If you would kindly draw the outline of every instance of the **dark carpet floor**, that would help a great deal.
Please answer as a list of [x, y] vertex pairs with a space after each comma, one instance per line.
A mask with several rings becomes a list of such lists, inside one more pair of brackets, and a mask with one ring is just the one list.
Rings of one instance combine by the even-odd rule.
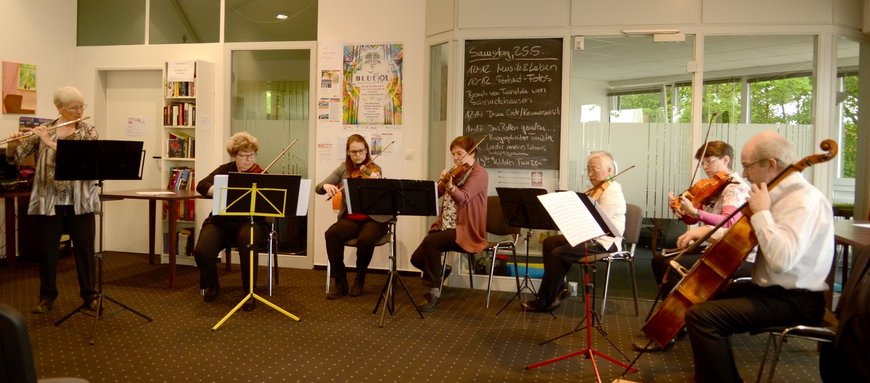
[[[420, 319], [403, 292], [398, 292], [396, 316], [387, 316], [384, 328], [378, 328], [379, 316], [371, 313], [386, 276], [380, 273], [370, 276], [364, 296], [330, 301], [324, 299], [324, 271], [283, 269], [272, 298], [262, 291], [263, 297], [302, 319], [299, 323], [261, 303], [253, 312], [238, 311], [215, 332], [210, 329], [234, 307], [242, 295], [237, 265], [232, 273], [221, 272], [222, 292], [215, 302], [203, 303], [198, 290], [198, 271], [193, 267], [179, 266], [175, 289], [166, 289], [166, 266], [150, 265], [143, 254], [106, 253], [104, 293], [154, 319], [150, 323], [110, 302], [96, 329], [96, 345], [88, 345], [94, 320], [79, 313], [57, 328], [53, 323], [80, 303], [73, 259], [61, 259], [59, 277], [60, 294], [55, 310], [46, 315], [29, 314], [39, 295], [37, 264], [21, 262], [13, 269], [0, 266], [0, 301], [22, 312], [27, 321], [39, 377], [75, 376], [97, 382], [409, 382], [595, 381], [594, 368], [588, 359], [574, 358], [527, 371], [525, 365], [586, 348], [587, 340], [585, 330], [543, 346], [537, 343], [575, 328], [582, 318], [582, 299], [570, 297], [557, 312], [556, 320], [546, 314], [522, 312], [517, 300], [498, 317], [495, 312], [514, 294], [494, 293], [491, 308], [485, 308], [485, 291], [446, 287], [439, 310]], [[630, 381], [658, 382], [685, 382], [692, 378], [692, 357], [688, 339], [682, 339], [669, 352], [646, 354], [638, 361], [639, 372], [626, 376]], [[631, 343], [639, 338], [642, 320], [652, 301], [642, 300], [640, 316], [633, 316], [632, 303], [617, 289], [612, 292], [601, 327], [615, 346], [632, 358]], [[777, 371], [777, 382], [818, 382], [818, 358], [815, 343], [798, 341], [787, 344]], [[741, 335], [733, 337], [737, 363], [745, 380], [754, 381], [766, 337]], [[603, 381], [610, 382], [624, 371], [606, 360], [596, 358]], [[596, 330], [592, 348], [620, 359], [619, 352]], [[425, 292], [418, 279], [409, 275], [404, 278], [416, 300]], [[261, 287], [267, 273], [261, 272]]]

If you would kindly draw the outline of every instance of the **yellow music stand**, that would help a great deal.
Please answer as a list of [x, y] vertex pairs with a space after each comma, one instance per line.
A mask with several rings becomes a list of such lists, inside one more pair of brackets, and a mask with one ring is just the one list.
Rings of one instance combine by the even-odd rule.
[[[283, 218], [286, 201], [287, 190], [275, 188], [258, 188], [255, 181], [250, 188], [228, 187], [225, 190], [235, 190], [244, 192], [238, 197], [221, 209], [220, 214], [230, 216], [247, 216], [251, 217], [250, 236], [249, 267], [249, 275], [250, 281], [248, 294], [243, 297], [239, 303], [212, 328], [214, 332], [237, 311], [240, 309], [247, 300], [253, 298], [260, 301], [274, 309], [296, 321], [301, 319], [253, 292], [254, 286], [253, 268], [254, 246], [254, 224], [253, 217], [258, 216]], [[247, 212], [233, 212], [228, 210], [236, 204], [242, 205], [245, 199], [250, 199], [249, 208]], [[280, 193], [282, 204], [280, 208], [267, 198], [263, 192]], [[267, 211], [257, 210], [257, 199], [265, 200]], [[223, 197], [223, 193], [220, 193], [219, 199]]]

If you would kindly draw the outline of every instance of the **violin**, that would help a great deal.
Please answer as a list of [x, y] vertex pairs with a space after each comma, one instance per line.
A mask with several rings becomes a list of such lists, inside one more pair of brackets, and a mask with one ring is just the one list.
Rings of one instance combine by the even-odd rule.
[[708, 204], [722, 192], [726, 186], [731, 183], [731, 178], [728, 172], [723, 171], [715, 174], [710, 178], [700, 180], [693, 185], [686, 191], [680, 194], [670, 201], [670, 206], [674, 211], [679, 211], [681, 207], [681, 201], [680, 197], [684, 197], [689, 200], [696, 209], [701, 209], [702, 206]]
[[614, 175], [607, 177], [595, 185], [588, 189], [584, 192], [589, 198], [594, 200], [598, 200], [606, 189], [610, 186], [610, 181], [629, 170], [636, 166], [633, 165]]
[[[706, 248], [700, 258], [664, 300], [658, 310], [651, 316], [642, 329], [647, 337], [662, 347], [666, 346], [685, 324], [685, 316], [692, 305], [704, 302], [710, 299], [728, 283], [745, 258], [757, 244], [757, 239], [750, 222], [752, 212], [747, 202], [740, 207], [687, 250], [693, 249], [696, 245], [705, 241], [723, 224], [740, 212], [744, 215], [732, 225], [722, 238]], [[837, 143], [829, 138], [820, 143], [820, 148], [829, 153], [811, 155], [789, 166], [774, 178], [767, 186], [771, 190], [782, 180], [794, 172], [801, 172], [812, 165], [826, 162], [834, 158], [838, 151]]]
[[[380, 175], [382, 172], [379, 166], [371, 161], [370, 162], [361, 166], [357, 169], [353, 170], [349, 178], [360, 179], [366, 179], [371, 178], [374, 173]], [[332, 203], [333, 210], [341, 210], [341, 207], [343, 196], [340, 188], [338, 192], [329, 199]]]
[[458, 182], [472, 166], [466, 163], [462, 163], [455, 166], [448, 171], [444, 176], [440, 177], [436, 185], [441, 188], [445, 187], [445, 185], [448, 179], [452, 180], [454, 184]]

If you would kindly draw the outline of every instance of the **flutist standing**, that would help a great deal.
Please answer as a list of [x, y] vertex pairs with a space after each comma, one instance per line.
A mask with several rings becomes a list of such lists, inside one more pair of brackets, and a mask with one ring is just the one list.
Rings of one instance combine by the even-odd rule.
[[6, 153], [8, 162], [17, 163], [31, 154], [36, 152], [36, 165], [34, 182], [27, 213], [35, 217], [37, 231], [41, 237], [38, 242], [40, 281], [39, 302], [31, 311], [37, 314], [43, 314], [52, 310], [58, 293], [56, 281], [60, 239], [65, 229], [74, 243], [74, 251], [81, 299], [93, 309], [96, 302], [94, 259], [95, 223], [95, 213], [100, 208], [95, 181], [80, 180], [74, 181], [55, 181], [57, 140], [98, 140], [98, 134], [94, 127], [81, 121], [85, 105], [81, 93], [75, 87], [61, 87], [54, 92], [54, 103], [60, 115], [58, 119], [34, 128], [27, 137], [20, 137], [28, 133], [16, 132], [10, 136]]

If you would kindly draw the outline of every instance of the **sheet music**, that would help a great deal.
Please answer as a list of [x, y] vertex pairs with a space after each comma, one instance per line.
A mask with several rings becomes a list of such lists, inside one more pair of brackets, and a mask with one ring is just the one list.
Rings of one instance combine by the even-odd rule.
[[220, 175], [215, 175], [213, 183], [213, 200], [212, 215], [220, 215], [221, 210], [225, 208], [226, 204], [228, 181], [228, 175], [224, 174], [218, 174]]
[[299, 189], [299, 195], [297, 207], [296, 216], [303, 216], [307, 215], [311, 188], [312, 182], [310, 179], [301, 179]]
[[572, 246], [576, 246], [591, 239], [605, 235], [598, 223], [577, 195], [575, 192], [559, 192], [539, 195], [538, 198], [560, 230], [565, 237]]

